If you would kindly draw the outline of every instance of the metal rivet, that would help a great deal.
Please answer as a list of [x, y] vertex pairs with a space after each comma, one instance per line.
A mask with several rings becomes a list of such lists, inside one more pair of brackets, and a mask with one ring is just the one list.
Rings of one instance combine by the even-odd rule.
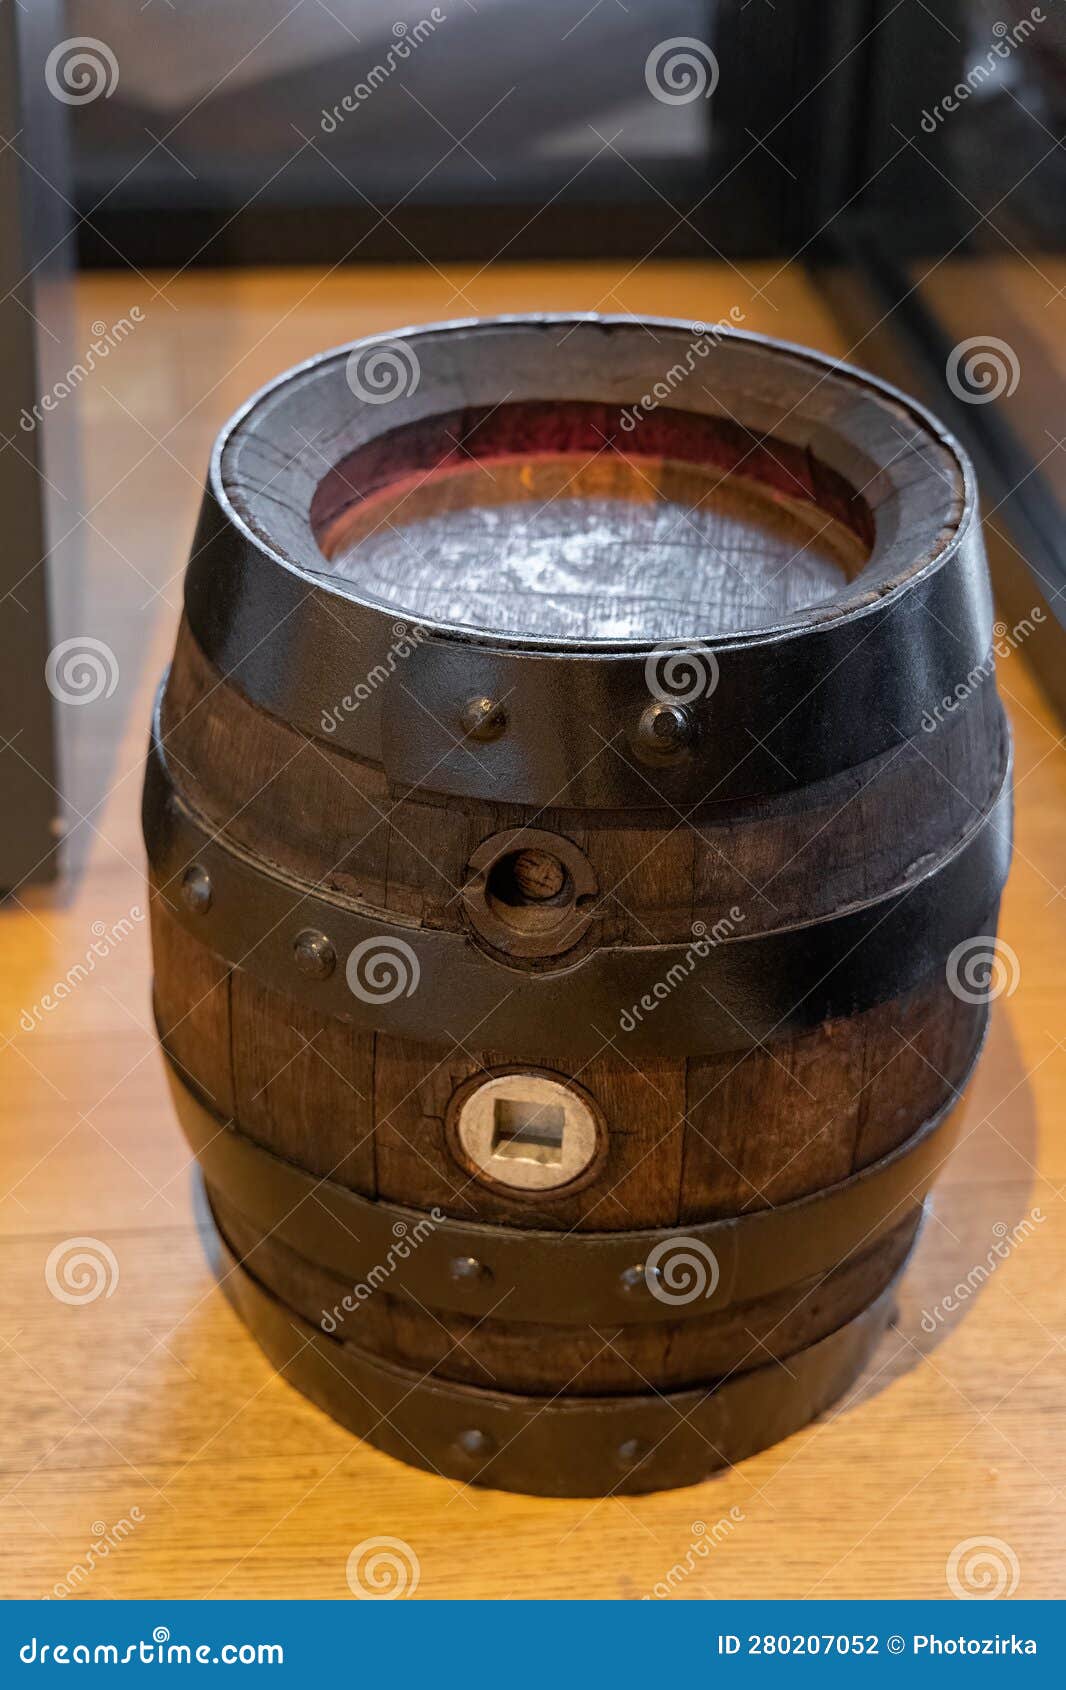
[[469, 700], [464, 707], [460, 719], [464, 733], [469, 737], [482, 742], [494, 741], [503, 734], [507, 725], [507, 714], [502, 704], [487, 696], [479, 696]]
[[650, 1452], [650, 1446], [646, 1441], [638, 1438], [626, 1439], [617, 1449], [617, 1458], [621, 1465], [628, 1467], [636, 1465], [643, 1461]]
[[204, 914], [210, 909], [213, 895], [210, 877], [202, 866], [194, 864], [185, 871], [181, 888], [181, 897], [188, 910], [198, 914]]
[[471, 1458], [486, 1458], [496, 1450], [496, 1440], [489, 1434], [478, 1428], [469, 1428], [462, 1431], [455, 1440], [456, 1451]]
[[336, 953], [333, 945], [326, 935], [316, 930], [306, 929], [298, 934], [293, 945], [294, 960], [300, 972], [312, 978], [326, 979], [333, 973], [336, 963]]
[[490, 1281], [493, 1277], [490, 1269], [476, 1258], [471, 1256], [453, 1258], [449, 1265], [449, 1273], [452, 1280], [465, 1284], [484, 1283]]
[[[645, 1291], [649, 1289], [648, 1280], [648, 1273], [645, 1265], [641, 1264], [625, 1269], [620, 1276], [620, 1287], [628, 1295]], [[652, 1269], [652, 1277], [656, 1277], [656, 1270]]]
[[664, 700], [655, 700], [644, 709], [637, 726], [637, 739], [640, 747], [659, 756], [671, 756], [679, 754], [690, 744], [694, 735], [694, 722], [688, 710], [681, 704]]

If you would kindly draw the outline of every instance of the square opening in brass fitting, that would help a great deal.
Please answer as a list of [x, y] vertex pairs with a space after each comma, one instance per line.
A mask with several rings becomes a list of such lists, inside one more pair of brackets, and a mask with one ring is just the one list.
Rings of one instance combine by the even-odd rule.
[[547, 1165], [561, 1165], [563, 1158], [566, 1113], [564, 1108], [544, 1103], [499, 1097], [494, 1100], [492, 1150], [493, 1155]]

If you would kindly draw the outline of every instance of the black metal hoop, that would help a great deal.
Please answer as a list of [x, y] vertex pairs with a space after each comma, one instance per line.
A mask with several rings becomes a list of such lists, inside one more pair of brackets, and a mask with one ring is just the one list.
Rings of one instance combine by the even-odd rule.
[[[797, 1285], [873, 1247], [878, 1239], [918, 1214], [939, 1169], [951, 1151], [959, 1128], [958, 1094], [895, 1151], [833, 1187], [775, 1208], [721, 1220], [631, 1232], [557, 1234], [459, 1221], [360, 1196], [331, 1180], [318, 1178], [272, 1154], [211, 1110], [167, 1059], [167, 1076], [179, 1121], [207, 1182], [253, 1224], [348, 1284], [359, 1285], [376, 1265], [389, 1258], [389, 1294], [414, 1297], [420, 1304], [470, 1315], [488, 1315], [506, 1293], [506, 1319], [557, 1322], [562, 1298], [570, 1321], [598, 1326], [690, 1320]], [[690, 1300], [659, 1295], [639, 1272], [654, 1250], [671, 1241], [690, 1247], [709, 1266], [703, 1292]], [[473, 1260], [485, 1271], [456, 1274], [455, 1264]], [[410, 1235], [419, 1241], [401, 1256], [395, 1243]]]
[[[476, 1022], [484, 1048], [506, 1049], [517, 1059], [551, 1050], [560, 1057], [592, 1057], [618, 1038], [631, 1056], [695, 1056], [753, 1048], [763, 1041], [873, 1007], [921, 982], [961, 941], [990, 929], [1009, 864], [1011, 829], [1010, 765], [995, 802], [954, 850], [912, 882], [875, 901], [815, 923], [708, 943], [602, 947], [550, 972], [524, 972], [484, 953], [462, 932], [426, 929], [301, 883], [235, 847], [187, 808], [170, 781], [159, 739], [154, 738], [145, 777], [144, 830], [156, 895], [183, 926], [222, 959], [306, 1004], [307, 1008], [363, 1028], [446, 1041]], [[347, 962], [365, 952], [396, 960], [388, 991], [357, 990], [349, 983]], [[326, 939], [337, 962], [325, 973], [307, 973], [298, 965], [308, 929]], [[623, 1033], [618, 1013], [647, 997], [655, 1011]], [[663, 981], [669, 982], [668, 1003], [657, 1003]]]
[[620, 1397], [528, 1397], [448, 1383], [400, 1367], [323, 1335], [270, 1293], [237, 1260], [220, 1232], [215, 1247], [223, 1290], [276, 1369], [308, 1398], [362, 1439], [400, 1460], [457, 1481], [546, 1496], [573, 1497], [638, 1493], [693, 1484], [797, 1431], [844, 1394], [869, 1358], [890, 1317], [899, 1276], [855, 1318], [815, 1344], [770, 1365], [737, 1375], [711, 1388]]

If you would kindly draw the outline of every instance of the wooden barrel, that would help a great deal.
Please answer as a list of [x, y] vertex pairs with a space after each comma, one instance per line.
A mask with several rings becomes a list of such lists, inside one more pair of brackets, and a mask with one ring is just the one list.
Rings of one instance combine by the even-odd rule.
[[879, 1339], [984, 1033], [998, 904], [1010, 849], [1010, 746], [989, 659], [993, 624], [970, 465], [935, 420], [896, 391], [800, 349], [697, 325], [578, 316], [450, 324], [347, 347], [293, 371], [256, 396], [220, 435], [187, 575], [185, 616], [154, 724], [145, 794], [158, 1024], [180, 1117], [202, 1167], [231, 1297], [276, 1366], [334, 1417], [398, 1458], [462, 1480], [545, 1494], [597, 1494], [686, 1484], [793, 1431], [842, 1395]]

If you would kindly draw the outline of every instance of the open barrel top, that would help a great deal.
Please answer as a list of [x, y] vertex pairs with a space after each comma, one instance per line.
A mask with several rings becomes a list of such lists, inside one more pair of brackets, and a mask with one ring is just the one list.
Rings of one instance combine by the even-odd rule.
[[340, 586], [423, 621], [462, 624], [509, 634], [559, 637], [586, 645], [616, 639], [698, 639], [746, 630], [837, 596], [869, 560], [874, 524], [864, 498], [812, 456], [782, 442], [760, 442], [733, 422], [662, 407], [640, 424], [623, 408], [584, 401], [534, 402], [462, 409], [400, 427], [350, 454], [324, 477], [311, 503], [311, 526]]
[[274, 561], [310, 573], [347, 597], [463, 634], [613, 648], [670, 639], [726, 639], [858, 610], [947, 556], [972, 515], [972, 490], [958, 449], [932, 417], [886, 385], [811, 353], [721, 326], [626, 318], [544, 316], [443, 324], [370, 339], [320, 356], [261, 391], [222, 432], [213, 472], [216, 496]]
[[[992, 615], [971, 470], [959, 448], [930, 415], [884, 384], [804, 350], [723, 327], [631, 318], [542, 316], [444, 324], [353, 343], [296, 368], [254, 397], [220, 434], [185, 589], [189, 625], [203, 652], [257, 706], [360, 757], [383, 764], [391, 780], [470, 798], [605, 808], [745, 799], [794, 789], [887, 752], [918, 731], [924, 712], [988, 655]], [[644, 718], [663, 695], [688, 713], [668, 757]], [[405, 684], [346, 707], [353, 680], [393, 670], [402, 658]], [[471, 745], [471, 709], [510, 717], [494, 744]]]

